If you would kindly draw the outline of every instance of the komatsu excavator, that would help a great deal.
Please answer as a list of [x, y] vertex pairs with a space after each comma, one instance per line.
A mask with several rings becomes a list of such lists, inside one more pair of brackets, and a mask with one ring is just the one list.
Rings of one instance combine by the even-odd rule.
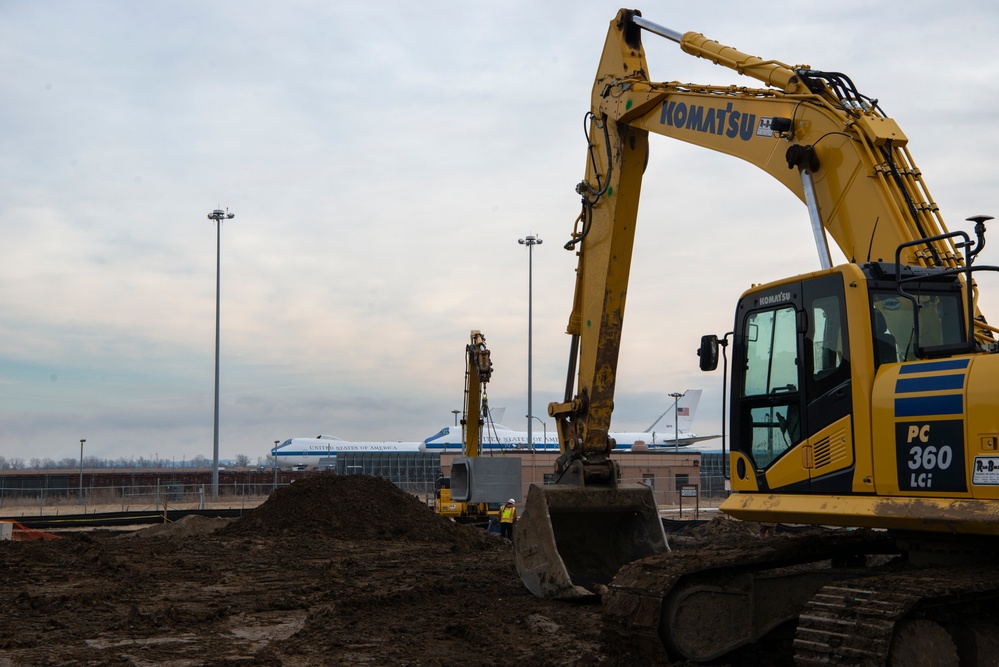
[[[437, 479], [436, 486], [436, 511], [440, 514], [462, 522], [487, 524], [490, 514], [497, 515], [499, 510], [499, 502], [465, 502], [471, 473], [468, 460], [480, 457], [483, 429], [489, 417], [485, 386], [490, 380], [493, 369], [490, 351], [486, 345], [486, 339], [479, 330], [471, 330], [469, 343], [466, 347], [466, 360], [464, 408], [462, 421], [463, 433], [463, 458], [453, 464], [451, 477]], [[452, 498], [452, 486], [465, 490], [460, 494], [464, 500]]]
[[[973, 265], [985, 242], [985, 216], [973, 217], [974, 234], [948, 230], [908, 151], [908, 138], [873, 98], [861, 94], [847, 75], [753, 57], [691, 32], [682, 34], [648, 21], [636, 10], [621, 10], [611, 23], [592, 92], [585, 179], [576, 187], [583, 205], [566, 248], [578, 253], [575, 294], [567, 331], [572, 338], [565, 399], [548, 407], [558, 426], [561, 449], [554, 485], [532, 486], [514, 537], [516, 566], [526, 587], [541, 598], [601, 596], [608, 635], [655, 657], [709, 662], [791, 624], [798, 664], [909, 664], [914, 654], [938, 664], [986, 664], [986, 656], [999, 656], [999, 575], [992, 563], [999, 555], [999, 367], [995, 331], [978, 309], [975, 273], [999, 268]], [[799, 539], [770, 539], [729, 551], [669, 552], [650, 488], [622, 482], [608, 433], [640, 192], [651, 132], [741, 158], [769, 173], [805, 203], [819, 256], [819, 270], [753, 287], [738, 300], [731, 340], [731, 495], [720, 509], [739, 520], [834, 526]], [[643, 31], [673, 41], [685, 52], [761, 81], [763, 88], [652, 82], [642, 46]], [[713, 370], [730, 342], [727, 336], [703, 336], [699, 352], [702, 370]], [[826, 236], [831, 236], [849, 263], [833, 267]]]

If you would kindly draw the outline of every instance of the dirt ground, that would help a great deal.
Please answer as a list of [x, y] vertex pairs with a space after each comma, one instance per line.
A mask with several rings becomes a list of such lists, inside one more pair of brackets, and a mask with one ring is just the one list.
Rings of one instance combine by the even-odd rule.
[[[275, 492], [268, 501], [236, 521], [190, 518], [128, 534], [104, 532], [72, 533], [62, 539], [0, 543], [0, 667], [27, 665], [327, 665], [344, 664], [438, 666], [605, 665], [615, 667], [631, 664], [601, 633], [600, 603], [572, 603], [538, 600], [523, 587], [514, 567], [510, 543], [491, 533], [443, 520], [416, 499], [377, 477], [329, 475], [312, 477]], [[719, 519], [670, 541], [677, 550], [713, 539], [755, 539], [754, 526]]]

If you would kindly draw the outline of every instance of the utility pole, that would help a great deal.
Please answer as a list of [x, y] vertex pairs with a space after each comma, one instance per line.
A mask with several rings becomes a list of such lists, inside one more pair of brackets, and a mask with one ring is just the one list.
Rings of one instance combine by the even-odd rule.
[[529, 302], [528, 325], [528, 400], [527, 431], [528, 449], [533, 450], [532, 428], [533, 420], [532, 379], [532, 331], [533, 309], [533, 247], [544, 243], [541, 239], [533, 234], [524, 238], [518, 239], [518, 243], [527, 246], [529, 251]]
[[674, 398], [674, 422], [675, 420], [674, 428], [675, 452], [678, 453], [678, 443], [679, 439], [678, 424], [678, 402], [679, 398], [684, 396], [686, 392], [680, 393], [673, 392], [668, 395]]
[[84, 450], [84, 444], [86, 441], [86, 439], [80, 439], [80, 459], [79, 482], [79, 504], [82, 505], [83, 503], [82, 494], [83, 496], [83, 472]]
[[274, 457], [273, 461], [274, 469], [274, 480], [273, 491], [276, 491], [277, 487], [278, 479], [278, 471], [277, 452], [277, 448], [280, 442], [281, 441], [275, 440], [273, 453]]
[[217, 499], [219, 490], [219, 366], [220, 344], [220, 247], [221, 229], [223, 220], [234, 218], [234, 214], [220, 209], [216, 209], [206, 217], [217, 222], [217, 260], [216, 283], [216, 311], [215, 344], [215, 375], [214, 398], [214, 439], [212, 473], [212, 497]]

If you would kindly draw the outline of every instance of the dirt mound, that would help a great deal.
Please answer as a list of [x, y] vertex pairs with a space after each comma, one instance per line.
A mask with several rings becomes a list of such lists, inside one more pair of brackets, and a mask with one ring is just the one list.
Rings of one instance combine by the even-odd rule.
[[741, 541], [750, 538], [758, 537], [762, 526], [758, 523], [731, 519], [726, 516], [716, 516], [706, 523], [690, 527], [682, 531], [681, 534], [711, 542]]
[[345, 540], [377, 539], [443, 543], [461, 547], [481, 548], [496, 545], [496, 538], [477, 528], [457, 524], [434, 513], [432, 509], [385, 479], [364, 475], [340, 475], [329, 473], [314, 476], [296, 482], [273, 493], [265, 503], [221, 530], [219, 534], [229, 536], [279, 535], [298, 538], [312, 536], [330, 537]]
[[209, 534], [230, 523], [229, 519], [210, 518], [197, 515], [187, 515], [172, 523], [157, 524], [134, 532], [121, 535], [121, 538], [165, 536], [180, 539], [201, 535]]
[[759, 539], [762, 528], [761, 524], [731, 519], [726, 516], [717, 516], [704, 523], [693, 524], [683, 529], [677, 533], [669, 536], [669, 545], [675, 549], [688, 549], [720, 545], [738, 544]]

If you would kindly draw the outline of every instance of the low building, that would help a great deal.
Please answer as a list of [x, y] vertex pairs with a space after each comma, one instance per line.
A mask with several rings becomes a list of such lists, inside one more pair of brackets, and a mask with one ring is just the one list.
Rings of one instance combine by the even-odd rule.
[[[621, 468], [621, 483], [645, 483], [652, 487], [659, 506], [679, 504], [681, 488], [695, 486], [700, 490], [700, 451], [664, 450], [643, 452], [623, 452], [613, 456]], [[502, 453], [489, 454], [485, 456], [520, 457], [522, 464], [522, 499], [526, 499], [529, 484], [554, 484], [554, 467], [558, 454], [554, 452], [532, 452], [524, 450], [509, 450]], [[440, 454], [440, 468], [444, 476], [449, 476], [452, 462], [461, 454]]]

